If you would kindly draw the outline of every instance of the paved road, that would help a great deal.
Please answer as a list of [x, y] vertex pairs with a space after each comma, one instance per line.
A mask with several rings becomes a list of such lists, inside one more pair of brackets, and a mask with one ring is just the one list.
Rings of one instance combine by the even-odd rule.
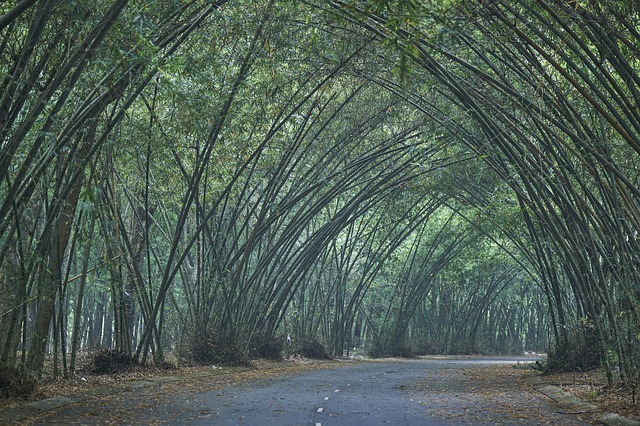
[[359, 363], [333, 369], [310, 371], [295, 375], [256, 380], [238, 385], [230, 385], [220, 390], [187, 394], [154, 396], [144, 392], [108, 398], [73, 406], [38, 420], [35, 424], [175, 424], [206, 425], [305, 425], [317, 426], [346, 425], [439, 425], [462, 424], [477, 425], [514, 424], [537, 425], [543, 424], [586, 425], [571, 414], [563, 414], [540, 394], [506, 377], [487, 378], [487, 374], [473, 374], [496, 363], [514, 364], [516, 359], [435, 360], [431, 359], [390, 362]]

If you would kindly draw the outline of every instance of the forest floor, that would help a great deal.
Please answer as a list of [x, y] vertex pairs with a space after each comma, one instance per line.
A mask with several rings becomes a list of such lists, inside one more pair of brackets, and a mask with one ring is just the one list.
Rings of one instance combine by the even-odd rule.
[[[526, 362], [510, 368], [503, 366], [494, 366], [481, 370], [474, 371], [474, 374], [489, 375], [495, 375], [507, 379], [511, 377], [513, 383], [523, 379], [528, 383], [538, 388], [544, 385], [554, 386], [582, 401], [595, 405], [600, 413], [612, 413], [631, 420], [640, 421], [640, 394], [636, 395], [638, 388], [620, 384], [609, 387], [604, 369], [600, 369], [584, 372], [569, 372], [549, 374], [543, 374], [532, 368]], [[483, 381], [483, 376], [477, 378]]]
[[136, 382], [153, 381], [173, 387], [185, 387], [184, 392], [198, 390], [213, 389], [231, 382], [289, 374], [321, 368], [328, 368], [337, 367], [357, 360], [312, 360], [296, 357], [282, 361], [274, 361], [262, 359], [252, 360], [252, 367], [228, 367], [212, 365], [186, 366], [171, 368], [163, 368], [135, 366], [121, 373], [113, 374], [96, 375], [90, 373], [91, 363], [90, 355], [84, 354], [78, 361], [78, 367], [73, 378], [62, 378], [54, 379], [50, 366], [45, 366], [45, 372], [35, 391], [28, 397], [0, 398], [0, 410], [19, 407], [32, 402], [67, 395], [74, 395], [99, 391], [104, 389], [125, 387]]
[[638, 384], [629, 385], [617, 384], [608, 387], [604, 369], [599, 369], [586, 372], [580, 372], [560, 373], [536, 376], [544, 383], [558, 387], [584, 401], [597, 406], [603, 413], [614, 413], [627, 418], [640, 421], [640, 396]]
[[[365, 361], [350, 359], [337, 359], [322, 361], [297, 358], [283, 361], [253, 360], [253, 368], [241, 367], [221, 367], [212, 365], [176, 368], [172, 369], [147, 367], [137, 367], [123, 373], [106, 375], [90, 375], [83, 365], [89, 365], [89, 357], [86, 356], [74, 378], [53, 380], [52, 375], [45, 375], [34, 393], [28, 398], [0, 398], [0, 410], [18, 408], [30, 402], [66, 395], [74, 395], [111, 388], [116, 388], [142, 381], [156, 381], [172, 388], [176, 392], [193, 392], [222, 387], [232, 382], [262, 378], [266, 378], [323, 368], [332, 368]], [[599, 370], [583, 373], [567, 373], [548, 375], [542, 375], [523, 364], [515, 366], [495, 366], [477, 371], [472, 374], [499, 377], [516, 381], [533, 379], [546, 384], [556, 386], [582, 400], [596, 405], [602, 413], [614, 413], [630, 419], [640, 420], [640, 396], [635, 395], [633, 388], [620, 386], [608, 387], [604, 372]]]

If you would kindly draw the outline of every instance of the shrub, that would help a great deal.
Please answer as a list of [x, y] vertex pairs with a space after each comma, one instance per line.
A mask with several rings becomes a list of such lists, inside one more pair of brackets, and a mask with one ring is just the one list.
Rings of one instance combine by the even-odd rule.
[[34, 392], [37, 382], [35, 377], [23, 370], [3, 363], [0, 366], [0, 396], [4, 398], [13, 397], [24, 397], [28, 396]]
[[405, 343], [397, 343], [399, 344], [391, 345], [388, 349], [387, 354], [395, 357], [408, 358], [415, 358], [415, 354], [413, 350], [410, 346]]
[[93, 365], [90, 373], [98, 375], [116, 374], [125, 372], [130, 370], [137, 365], [135, 358], [131, 354], [115, 350], [106, 349], [102, 351], [95, 353], [93, 357]]
[[549, 351], [545, 368], [547, 372], [589, 371], [598, 368], [602, 365], [602, 361], [598, 347], [597, 337], [594, 330], [590, 327], [583, 325], [578, 325], [576, 330], [573, 330], [568, 341], [564, 343], [558, 343]]
[[435, 344], [430, 341], [426, 340], [420, 340], [416, 345], [415, 354], [418, 355], [433, 355], [437, 353], [437, 349]]
[[327, 353], [325, 348], [323, 344], [316, 339], [311, 337], [308, 337], [303, 340], [301, 347], [300, 354], [305, 357], [313, 359], [317, 359], [321, 360], [326, 359], [332, 359]]
[[188, 358], [193, 362], [197, 364], [213, 364], [229, 366], [233, 366], [252, 367], [251, 362], [247, 354], [231, 341], [224, 339], [217, 339], [215, 335], [211, 330], [191, 336], [189, 347], [185, 351]]
[[253, 356], [279, 361], [283, 359], [284, 345], [284, 337], [266, 336], [260, 335], [253, 340], [256, 342], [253, 348], [252, 353]]

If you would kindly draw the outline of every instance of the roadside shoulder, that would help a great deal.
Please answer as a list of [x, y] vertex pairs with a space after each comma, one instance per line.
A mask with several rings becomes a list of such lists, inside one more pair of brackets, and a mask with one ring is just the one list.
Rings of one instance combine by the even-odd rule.
[[172, 390], [188, 392], [215, 386], [222, 386], [228, 383], [245, 379], [274, 376], [313, 369], [344, 365], [348, 363], [342, 360], [330, 360], [324, 361], [301, 359], [280, 361], [255, 360], [253, 368], [235, 367], [220, 367], [214, 366], [194, 368], [183, 368], [172, 373], [160, 372], [137, 378], [124, 378], [120, 381], [109, 385], [96, 385], [70, 392], [63, 392], [38, 400], [16, 404], [0, 409], [0, 425], [11, 425], [25, 423], [47, 412], [97, 399], [158, 386], [173, 386]]
[[594, 420], [610, 426], [640, 426], [640, 421], [628, 418], [615, 413], [605, 413], [601, 408], [594, 404], [587, 402], [564, 390], [560, 387], [549, 383], [539, 376], [535, 376], [528, 379], [529, 385], [555, 402], [564, 412], [587, 416]]

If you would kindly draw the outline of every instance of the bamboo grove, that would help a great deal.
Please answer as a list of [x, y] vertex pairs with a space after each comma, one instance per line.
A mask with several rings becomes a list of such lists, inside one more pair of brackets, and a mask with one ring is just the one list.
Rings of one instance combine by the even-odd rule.
[[267, 355], [272, 348], [298, 352], [309, 342], [322, 345], [330, 355], [408, 355], [426, 353], [518, 353], [524, 350], [553, 351], [556, 369], [607, 367], [610, 381], [636, 376], [640, 351], [639, 274], [640, 34], [638, 9], [632, 2], [531, 0], [302, 2], [286, 1], [86, 1], [25, 0], [0, 4], [0, 361], [40, 374], [51, 356], [55, 374], [74, 375], [77, 352], [111, 348], [141, 362], [162, 362], [170, 356], [197, 362], [219, 354]]

